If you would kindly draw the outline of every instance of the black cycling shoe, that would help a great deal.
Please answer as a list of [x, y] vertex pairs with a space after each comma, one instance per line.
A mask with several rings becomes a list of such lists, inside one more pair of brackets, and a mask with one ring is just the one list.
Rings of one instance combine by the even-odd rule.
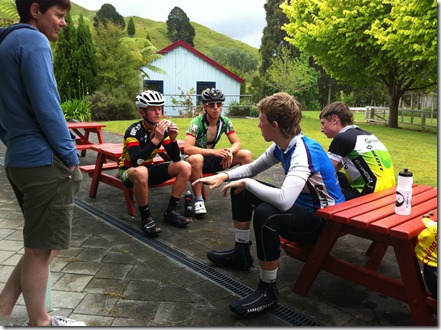
[[257, 289], [252, 293], [246, 297], [240, 300], [230, 303], [229, 307], [231, 311], [243, 316], [250, 315], [262, 312], [269, 309], [273, 308], [277, 305], [278, 297], [278, 291], [276, 287], [276, 283], [267, 283], [260, 281]]
[[207, 253], [207, 258], [211, 261], [217, 266], [225, 267], [234, 269], [243, 270], [247, 270], [253, 266], [253, 258], [250, 253], [251, 241], [247, 243], [240, 243], [236, 242], [234, 248], [230, 250], [224, 251], [212, 251]]
[[189, 222], [189, 220], [180, 214], [175, 210], [172, 210], [164, 213], [164, 221], [169, 224], [173, 225], [180, 228], [185, 228]]
[[158, 235], [161, 231], [161, 228], [157, 226], [155, 222], [151, 216], [146, 219], [143, 219], [141, 222], [141, 228], [147, 236], [153, 237]]

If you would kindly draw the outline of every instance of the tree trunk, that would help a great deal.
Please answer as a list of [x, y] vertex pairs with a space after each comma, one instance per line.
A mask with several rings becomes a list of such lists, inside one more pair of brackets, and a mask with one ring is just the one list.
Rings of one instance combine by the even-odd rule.
[[399, 95], [391, 95], [390, 98], [389, 112], [388, 127], [393, 128], [398, 128], [398, 108], [400, 97], [401, 96], [397, 93]]

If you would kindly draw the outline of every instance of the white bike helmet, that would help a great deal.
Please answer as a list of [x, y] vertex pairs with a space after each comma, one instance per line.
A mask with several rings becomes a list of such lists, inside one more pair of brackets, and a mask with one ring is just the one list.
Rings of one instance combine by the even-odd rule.
[[152, 90], [146, 90], [138, 95], [136, 98], [136, 107], [139, 108], [146, 108], [150, 106], [162, 106], [166, 103], [165, 102], [164, 96], [160, 93], [156, 91]]

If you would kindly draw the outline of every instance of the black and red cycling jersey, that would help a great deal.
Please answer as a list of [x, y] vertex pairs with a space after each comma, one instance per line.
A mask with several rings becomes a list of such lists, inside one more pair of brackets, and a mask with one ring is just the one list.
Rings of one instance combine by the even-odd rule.
[[145, 122], [142, 120], [129, 126], [124, 135], [124, 142], [122, 154], [119, 161], [119, 169], [123, 170], [132, 167], [140, 166], [141, 165], [148, 166], [153, 164], [153, 160], [162, 144], [172, 161], [179, 161], [181, 158], [181, 153], [177, 142], [172, 142], [166, 131], [163, 139], [159, 145], [154, 145], [151, 140], [155, 137], [152, 133], [152, 129], [146, 127]]

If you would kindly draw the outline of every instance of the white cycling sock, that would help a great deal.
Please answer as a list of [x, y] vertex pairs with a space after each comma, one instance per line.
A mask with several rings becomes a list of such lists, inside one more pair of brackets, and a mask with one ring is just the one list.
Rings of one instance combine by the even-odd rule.
[[273, 270], [265, 270], [261, 268], [260, 269], [260, 278], [263, 282], [268, 283], [275, 283], [277, 278], [278, 268], [277, 268]]
[[250, 230], [244, 230], [236, 229], [235, 227], [235, 241], [239, 243], [248, 243], [249, 241], [250, 234]]

